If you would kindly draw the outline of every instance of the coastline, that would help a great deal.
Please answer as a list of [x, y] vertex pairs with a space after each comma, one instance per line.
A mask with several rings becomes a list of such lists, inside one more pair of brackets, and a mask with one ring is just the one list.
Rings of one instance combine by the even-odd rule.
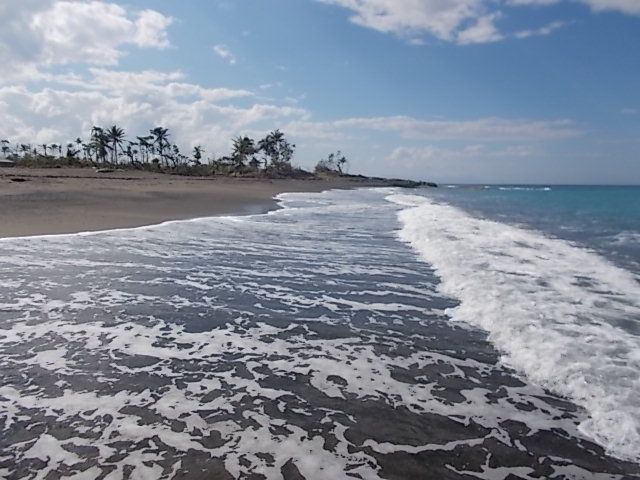
[[383, 181], [371, 179], [345, 178], [311, 179], [271, 179], [228, 177], [189, 177], [134, 171], [120, 171], [101, 173], [85, 168], [37, 169], [25, 168], [0, 168], [0, 238], [35, 236], [92, 232], [124, 228], [134, 228], [174, 221], [229, 214], [241, 215], [263, 213], [277, 208], [276, 195], [289, 192], [318, 192], [330, 189], [346, 189], [364, 187], [387, 186]]

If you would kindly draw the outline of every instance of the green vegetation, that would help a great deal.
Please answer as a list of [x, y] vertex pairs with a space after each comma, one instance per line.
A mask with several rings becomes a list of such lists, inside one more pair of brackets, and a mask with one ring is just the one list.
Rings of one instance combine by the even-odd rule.
[[416, 187], [421, 186], [437, 186], [433, 183], [396, 179], [388, 179], [347, 174], [348, 159], [339, 150], [318, 161], [314, 173], [293, 166], [292, 162], [296, 146], [290, 143], [281, 131], [274, 130], [258, 141], [246, 136], [239, 136], [234, 139], [231, 154], [217, 158], [213, 156], [205, 158], [205, 149], [199, 145], [194, 146], [190, 155], [183, 154], [177, 145], [171, 142], [171, 136], [167, 128], [155, 127], [145, 136], [136, 136], [134, 140], [129, 140], [122, 128], [114, 125], [107, 129], [97, 126], [92, 127], [88, 141], [78, 138], [64, 147], [63, 144], [13, 144], [7, 139], [0, 140], [4, 162], [26, 167], [49, 168], [72, 167], [92, 167], [104, 172], [119, 169], [133, 169], [170, 174], [202, 176], [220, 175], [277, 178], [304, 178], [341, 177], [357, 181], [374, 181], [386, 186]]
[[178, 146], [171, 142], [171, 136], [168, 129], [163, 127], [155, 127], [145, 136], [136, 136], [134, 141], [127, 139], [125, 132], [121, 127], [114, 125], [107, 129], [97, 126], [92, 127], [88, 142], [80, 138], [67, 144], [64, 153], [62, 144], [24, 144], [12, 145], [9, 140], [1, 140], [2, 153], [5, 159], [14, 161], [17, 166], [34, 167], [94, 167], [100, 169], [136, 169], [157, 172], [187, 175], [223, 175], [246, 176], [289, 177], [309, 176], [313, 175], [291, 165], [296, 145], [291, 144], [279, 130], [273, 131], [257, 142], [248, 136], [240, 136], [233, 140], [232, 152], [228, 156], [204, 158], [206, 152], [202, 146], [194, 146], [190, 155], [183, 154]]
[[315, 167], [315, 174], [334, 174], [342, 175], [345, 171], [348, 161], [346, 157], [342, 153], [339, 149], [337, 152], [329, 154], [327, 158], [319, 161]]

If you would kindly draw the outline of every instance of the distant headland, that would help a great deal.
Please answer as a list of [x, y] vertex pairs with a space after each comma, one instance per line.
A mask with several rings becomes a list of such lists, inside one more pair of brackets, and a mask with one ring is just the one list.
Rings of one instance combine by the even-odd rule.
[[247, 136], [239, 136], [233, 139], [232, 150], [228, 155], [217, 157], [213, 155], [209, 156], [202, 145], [197, 145], [188, 153], [182, 152], [179, 146], [171, 141], [171, 135], [168, 128], [160, 127], [151, 128], [146, 135], [128, 138], [123, 128], [114, 125], [108, 128], [93, 126], [88, 140], [80, 138], [64, 143], [13, 143], [6, 138], [1, 140], [3, 159], [0, 159], [0, 167], [51, 168], [92, 168], [99, 173], [110, 173], [117, 170], [134, 170], [162, 174], [201, 177], [217, 176], [243, 178], [286, 179], [337, 178], [372, 181], [408, 188], [423, 186], [436, 187], [436, 183], [409, 180], [351, 175], [346, 172], [349, 161], [339, 150], [318, 161], [313, 172], [294, 166], [293, 161], [296, 146], [287, 140], [284, 133], [277, 129], [270, 132], [263, 138], [257, 141]]

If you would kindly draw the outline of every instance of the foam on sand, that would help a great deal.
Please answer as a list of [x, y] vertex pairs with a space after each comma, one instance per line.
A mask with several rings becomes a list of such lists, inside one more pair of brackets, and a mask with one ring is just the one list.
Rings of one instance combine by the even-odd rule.
[[459, 209], [418, 196], [397, 194], [386, 197], [392, 202], [407, 207], [398, 213], [403, 227], [398, 236], [415, 248], [422, 259], [431, 264], [442, 281], [440, 288], [443, 293], [458, 298], [461, 304], [446, 311], [454, 320], [463, 321], [488, 331], [490, 340], [504, 353], [504, 361], [538, 384], [571, 399], [586, 409], [590, 417], [580, 424], [580, 430], [605, 447], [609, 453], [624, 459], [640, 461], [640, 285], [631, 273], [615, 266], [596, 254], [562, 240], [547, 237], [537, 232], [471, 216]]

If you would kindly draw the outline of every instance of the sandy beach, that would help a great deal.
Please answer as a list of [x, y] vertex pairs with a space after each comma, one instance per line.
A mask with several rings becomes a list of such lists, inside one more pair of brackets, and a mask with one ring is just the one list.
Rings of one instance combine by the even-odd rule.
[[67, 168], [55, 169], [0, 168], [0, 237], [9, 237], [94, 231], [156, 224], [165, 221], [229, 214], [248, 214], [265, 212], [278, 207], [274, 196], [286, 192], [315, 192], [337, 188], [349, 188], [380, 185], [375, 182], [344, 179], [311, 180], [234, 178], [228, 177], [185, 177], [136, 171], [117, 171], [106, 173], [98, 173], [92, 169]]

